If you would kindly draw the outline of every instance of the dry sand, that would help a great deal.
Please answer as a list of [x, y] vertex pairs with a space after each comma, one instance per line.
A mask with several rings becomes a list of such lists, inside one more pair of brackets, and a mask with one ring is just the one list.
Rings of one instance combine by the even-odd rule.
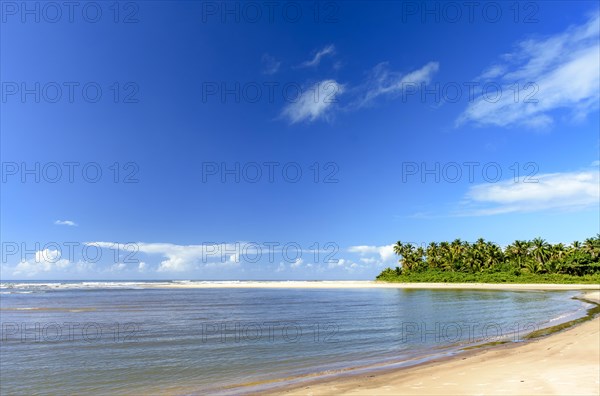
[[[460, 354], [454, 357], [409, 368], [316, 381], [299, 386], [273, 391], [272, 394], [293, 395], [485, 395], [600, 395], [600, 317], [556, 334], [519, 345], [503, 345]], [[600, 302], [600, 291], [586, 293], [585, 298]], [[549, 290], [548, 285], [536, 285]], [[597, 290], [599, 285], [589, 285]]]

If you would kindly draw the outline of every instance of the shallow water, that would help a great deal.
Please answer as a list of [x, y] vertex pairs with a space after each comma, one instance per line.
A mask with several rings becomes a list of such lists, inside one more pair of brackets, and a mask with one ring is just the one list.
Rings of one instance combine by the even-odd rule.
[[577, 292], [545, 292], [458, 290], [354, 289], [161, 289], [138, 283], [111, 283], [93, 284], [48, 282], [44, 284], [3, 284], [0, 289], [1, 327], [0, 394], [146, 393], [196, 393], [225, 390], [234, 385], [263, 383], [273, 379], [290, 378], [316, 373], [336, 373], [346, 369], [385, 363], [409, 362], [414, 359], [452, 353], [466, 344], [504, 339], [517, 342], [529, 331], [566, 321], [585, 314], [588, 304], [571, 299]]

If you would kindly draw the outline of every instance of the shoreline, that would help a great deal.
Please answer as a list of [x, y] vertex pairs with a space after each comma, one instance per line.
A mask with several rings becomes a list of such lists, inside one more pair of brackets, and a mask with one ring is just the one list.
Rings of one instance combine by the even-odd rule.
[[[284, 395], [383, 395], [432, 395], [439, 394], [462, 395], [478, 394], [499, 395], [546, 395], [551, 394], [600, 395], [600, 316], [591, 319], [552, 334], [535, 338], [521, 343], [511, 343], [465, 350], [450, 356], [444, 356], [406, 367], [383, 368], [311, 378], [296, 383], [270, 387], [259, 392], [249, 389], [243, 394]], [[600, 304], [600, 291], [585, 292], [577, 298]]]
[[537, 290], [541, 291], [564, 290], [595, 290], [600, 291], [600, 285], [596, 284], [552, 284], [548, 283], [530, 284], [507, 283], [392, 283], [377, 281], [220, 281], [216, 282], [188, 281], [180, 281], [180, 283], [158, 284], [148, 287], [155, 288], [269, 288], [331, 289], [350, 288], [380, 288], [403, 289], [466, 289], [489, 290]]
[[19, 287], [50, 287], [54, 289], [185, 289], [251, 288], [264, 289], [274, 288], [279, 289], [361, 289], [368, 288], [391, 289], [454, 289], [528, 291], [562, 291], [577, 290], [581, 291], [590, 290], [600, 291], [600, 284], [514, 283], [450, 283], [414, 282], [393, 282], [362, 280], [344, 281], [346, 280], [320, 281], [316, 280], [302, 281], [291, 280], [287, 281], [201, 281], [184, 280], [162, 281], [85, 281], [81, 282], [61, 281], [36, 281], [32, 282], [10, 281], [1, 281], [2, 289], [11, 290], [16, 283]]

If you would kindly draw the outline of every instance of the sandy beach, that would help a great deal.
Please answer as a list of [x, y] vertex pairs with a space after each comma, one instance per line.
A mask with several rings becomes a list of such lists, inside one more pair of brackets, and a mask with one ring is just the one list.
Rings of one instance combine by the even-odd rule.
[[[600, 317], [592, 320], [553, 335], [521, 344], [502, 345], [468, 352], [452, 357], [409, 368], [322, 380], [274, 391], [270, 394], [301, 395], [447, 395], [600, 395]], [[586, 292], [584, 298], [600, 303], [600, 292]], [[552, 285], [552, 291], [570, 285]], [[528, 288], [529, 285], [515, 285], [517, 289]]]
[[215, 282], [181, 281], [176, 283], [160, 283], [147, 285], [148, 287], [163, 288], [297, 288], [308, 289], [313, 288], [318, 289], [361, 288], [391, 288], [414, 289], [468, 289], [491, 290], [600, 290], [600, 286], [593, 284], [512, 284], [468, 283], [389, 283], [373, 281], [223, 281]]

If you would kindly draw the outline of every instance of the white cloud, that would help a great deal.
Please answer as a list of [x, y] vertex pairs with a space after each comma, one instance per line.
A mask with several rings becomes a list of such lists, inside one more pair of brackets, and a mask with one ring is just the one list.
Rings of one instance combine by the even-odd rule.
[[[159, 265], [157, 272], [180, 272], [195, 269], [198, 262], [204, 257], [208, 257], [207, 252], [210, 250], [204, 245], [179, 245], [167, 243], [137, 243], [138, 251], [142, 253], [151, 254], [159, 254], [165, 258]], [[109, 242], [93, 242], [102, 247], [113, 248], [114, 244]]]
[[350, 246], [347, 251], [351, 253], [356, 253], [360, 256], [358, 260], [363, 264], [360, 264], [350, 261], [348, 267], [351, 271], [358, 270], [372, 270], [380, 266], [389, 265], [395, 261], [396, 261], [396, 257], [394, 253], [394, 245], [371, 246], [367, 245], [360, 245], [356, 246]]
[[315, 67], [319, 65], [323, 57], [330, 55], [334, 55], [335, 53], [335, 48], [333, 44], [327, 46], [316, 52], [312, 60], [303, 62], [300, 66], [301, 67]]
[[113, 272], [120, 272], [126, 269], [126, 264], [122, 263], [115, 263], [110, 267], [110, 271]]
[[187, 245], [187, 246], [163, 243], [139, 243], [139, 251], [143, 253], [154, 254], [160, 254], [167, 258], [159, 264], [157, 272], [180, 272], [197, 269], [197, 264], [201, 262], [203, 257], [207, 257], [208, 248], [204, 245]]
[[[240, 251], [250, 256], [258, 251], [255, 246], [251, 244], [245, 245], [244, 242], [212, 244], [208, 243], [197, 245], [180, 245], [168, 243], [147, 243], [139, 242], [134, 245], [137, 246], [138, 252], [151, 255], [161, 255], [164, 259], [160, 263], [156, 272], [183, 272], [197, 270], [203, 268], [235, 267], [239, 265]], [[115, 249], [115, 243], [111, 242], [87, 242], [86, 245], [94, 245], [102, 248]], [[137, 270], [142, 271], [147, 269], [146, 265], [141, 263]]]
[[240, 263], [241, 262], [237, 261], [227, 260], [229, 261], [222, 262], [218, 261], [214, 262], [209, 262], [205, 264], [204, 263], [204, 268], [214, 270], [212, 269], [231, 270], [240, 267]]
[[71, 263], [69, 260], [61, 258], [61, 252], [57, 250], [44, 249], [36, 252], [34, 258], [30, 260], [21, 260], [14, 269], [13, 275], [33, 276], [39, 273], [45, 273], [57, 270], [63, 270], [69, 267]]
[[353, 103], [352, 107], [358, 108], [372, 104], [374, 100], [382, 96], [394, 98], [407, 90], [415, 90], [420, 88], [422, 84], [428, 84], [431, 80], [433, 76], [439, 69], [439, 62], [430, 62], [418, 69], [405, 74], [389, 70], [389, 63], [383, 62], [374, 67], [366, 81], [356, 89], [358, 99]]
[[377, 264], [379, 262], [376, 258], [372, 257], [366, 258], [362, 257], [364, 258], [360, 258], [359, 261], [364, 263], [367, 264]]
[[53, 223], [56, 225], [76, 226], [78, 225], [74, 222], [70, 220], [57, 220]]
[[351, 263], [351, 261], [342, 258], [340, 259], [330, 260], [328, 263], [328, 268], [331, 269], [338, 267], [344, 267], [347, 265]]
[[316, 266], [310, 263], [305, 263], [305, 261], [301, 258], [297, 258], [287, 266], [284, 262], [280, 262], [278, 266], [275, 270], [275, 272], [279, 273], [281, 272], [285, 272], [289, 270], [306, 269], [311, 269]]
[[91, 262], [81, 261], [79, 261], [74, 264], [74, 270], [77, 272], [81, 273], [85, 272], [89, 273], [95, 269], [95, 264]]
[[[478, 125], [513, 126], [525, 126], [535, 128], [547, 127], [553, 124], [555, 116], [551, 113], [556, 110], [566, 110], [570, 112], [570, 117], [576, 120], [583, 118], [598, 108], [600, 93], [600, 82], [598, 70], [600, 69], [599, 45], [600, 25], [599, 15], [596, 14], [583, 25], [571, 27], [562, 33], [547, 37], [527, 40], [519, 43], [515, 52], [503, 56], [503, 62], [492, 66], [481, 75], [480, 84], [496, 83], [502, 88], [497, 98], [495, 88], [490, 88], [488, 99], [480, 96], [471, 102], [457, 121], [457, 125], [471, 122]], [[515, 98], [515, 87], [520, 88]]]
[[390, 245], [376, 246], [358, 245], [360, 246], [352, 246], [347, 250], [352, 253], [358, 253], [361, 257], [361, 261], [368, 264], [380, 264], [393, 261], [395, 259], [395, 255], [393, 249], [393, 244]]
[[342, 259], [333, 260], [329, 262], [327, 268], [330, 269], [342, 269], [350, 273], [354, 273], [359, 270], [364, 270], [366, 266], [362, 266], [351, 260], [342, 258]]
[[508, 180], [492, 184], [482, 184], [471, 187], [466, 195], [466, 209], [458, 215], [476, 216], [481, 215], [490, 215], [506, 213], [539, 211], [544, 210], [574, 210], [594, 207], [598, 208], [600, 204], [600, 179], [598, 170], [576, 172], [554, 173], [536, 175], [537, 183], [524, 182], [524, 178], [520, 178], [517, 183], [513, 180]]
[[284, 107], [281, 115], [289, 120], [292, 124], [304, 121], [314, 121], [318, 119], [330, 119], [332, 107], [337, 103], [338, 96], [344, 92], [344, 85], [340, 84], [334, 80], [325, 80], [315, 84], [308, 89], [303, 91], [296, 100]]
[[302, 258], [298, 258], [292, 263], [291, 263], [290, 267], [293, 268], [297, 268], [301, 266], [304, 262]]
[[[199, 275], [213, 271], [221, 271], [221, 275], [231, 270], [239, 274], [244, 271], [244, 267], [237, 269], [246, 257], [254, 259], [257, 254], [262, 254], [264, 263], [272, 253], [285, 254], [283, 248], [277, 247], [272, 251], [257, 243], [249, 242], [233, 242], [231, 243], [208, 243], [193, 245], [180, 245], [169, 243], [143, 243], [127, 244], [137, 246], [137, 253], [144, 254], [143, 259], [133, 264], [122, 261], [123, 257], [117, 262], [101, 264], [62, 258], [60, 250], [47, 249], [38, 251], [31, 260], [23, 260], [13, 266], [3, 266], [3, 270], [17, 277], [37, 277], [43, 279], [55, 278], [60, 279], [69, 279], [75, 275], [86, 279], [114, 277], [133, 276], [143, 274], [150, 276], [171, 276], [176, 273], [187, 273]], [[385, 262], [393, 258], [392, 245], [387, 246], [359, 246], [348, 249], [350, 253], [359, 253], [353, 257], [345, 257], [341, 258], [336, 255], [334, 259], [320, 262], [306, 262], [307, 258], [318, 257], [315, 252], [331, 254], [331, 249], [301, 251], [306, 254], [286, 263], [282, 262], [270, 269], [277, 273], [293, 272], [297, 274], [319, 273], [329, 271], [333, 274], [340, 271], [356, 274], [374, 271]], [[115, 255], [116, 242], [83, 242], [83, 246], [94, 246], [100, 249], [110, 249], [106, 257], [117, 259]]]
[[281, 65], [281, 62], [276, 59], [272, 56], [268, 54], [264, 54], [261, 59], [263, 66], [263, 74], [270, 75], [276, 74], [279, 70]]

